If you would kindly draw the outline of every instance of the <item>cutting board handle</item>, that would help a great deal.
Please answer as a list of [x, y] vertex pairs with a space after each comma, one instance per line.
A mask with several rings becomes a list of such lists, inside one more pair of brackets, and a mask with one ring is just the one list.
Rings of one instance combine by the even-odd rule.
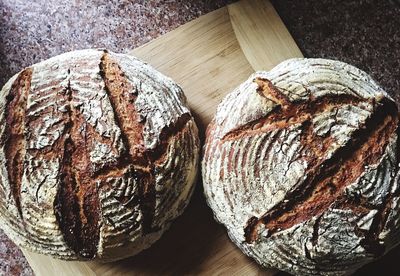
[[255, 71], [262, 70], [269, 70], [284, 59], [303, 56], [300, 50], [297, 46], [288, 30], [282, 22], [280, 18], [270, 1], [258, 0], [251, 0], [247, 1], [241, 1], [228, 5], [228, 9], [231, 23], [237, 39], [242, 50], [248, 61]]

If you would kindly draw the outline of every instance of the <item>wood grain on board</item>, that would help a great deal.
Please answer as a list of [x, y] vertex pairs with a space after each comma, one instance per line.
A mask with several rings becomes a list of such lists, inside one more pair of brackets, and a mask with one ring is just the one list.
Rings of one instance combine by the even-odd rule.
[[[217, 105], [224, 96], [256, 70], [268, 70], [285, 59], [303, 56], [269, 1], [257, 0], [242, 0], [203, 16], [176, 29], [132, 51], [132, 54], [146, 61], [163, 73], [171, 77], [183, 87], [202, 134], [214, 115]], [[211, 210], [207, 206], [202, 195], [201, 181], [198, 181], [193, 199], [184, 214], [173, 223], [171, 227], [155, 245], [136, 256], [115, 263], [81, 262], [71, 262], [63, 261], [25, 251], [24, 253], [37, 276], [46, 275], [170, 275], [195, 274], [220, 275], [273, 275], [276, 271], [263, 269], [239, 250], [229, 239], [223, 227], [214, 221]]]

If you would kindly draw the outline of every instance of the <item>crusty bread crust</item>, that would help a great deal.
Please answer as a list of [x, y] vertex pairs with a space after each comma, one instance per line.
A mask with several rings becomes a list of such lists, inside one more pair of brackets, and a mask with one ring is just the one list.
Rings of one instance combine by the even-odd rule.
[[182, 213], [188, 202], [193, 190], [197, 169], [199, 145], [198, 130], [187, 106], [186, 99], [180, 87], [145, 63], [131, 56], [100, 50], [83, 50], [63, 54], [32, 66], [13, 77], [2, 89], [0, 100], [0, 225], [12, 240], [26, 249], [64, 259], [73, 260], [97, 259], [103, 261], [110, 261], [134, 255], [155, 242], [168, 227], [171, 221]]
[[350, 273], [364, 264], [384, 254], [399, 242], [399, 190], [398, 186], [399, 146], [399, 118], [396, 104], [367, 74], [342, 62], [320, 59], [293, 59], [284, 62], [269, 72], [257, 72], [224, 99], [218, 108], [215, 118], [208, 127], [202, 166], [203, 181], [206, 198], [217, 220], [226, 226], [231, 239], [248, 255], [264, 266], [277, 268], [298, 275], [340, 275]]

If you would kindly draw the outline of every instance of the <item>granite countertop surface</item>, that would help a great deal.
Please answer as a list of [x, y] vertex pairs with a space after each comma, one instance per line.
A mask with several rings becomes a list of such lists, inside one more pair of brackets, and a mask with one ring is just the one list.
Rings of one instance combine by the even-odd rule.
[[[126, 52], [204, 14], [235, 1], [221, 0], [214, 1], [148, 0], [37, 0], [33, 1], [15, 0], [0, 0], [0, 87], [14, 74], [25, 67], [58, 54], [72, 50], [97, 47], [106, 48], [118, 52]], [[341, 60], [357, 66], [370, 74], [400, 103], [400, 5], [394, 0], [354, 0], [350, 1], [324, 0], [272, 0], [273, 4], [306, 57], [321, 57]], [[21, 252], [0, 229], [0, 275], [34, 275]], [[396, 266], [395, 258], [400, 255], [400, 249], [396, 248], [376, 264], [369, 265], [356, 274], [363, 275], [375, 275], [384, 272], [384, 268]]]

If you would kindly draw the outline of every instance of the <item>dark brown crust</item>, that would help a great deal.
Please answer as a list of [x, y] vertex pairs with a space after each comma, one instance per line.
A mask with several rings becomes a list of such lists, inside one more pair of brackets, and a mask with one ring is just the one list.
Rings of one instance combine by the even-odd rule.
[[[154, 215], [156, 199], [155, 184], [152, 176], [154, 171], [154, 166], [149, 155], [144, 146], [143, 131], [143, 124], [139, 122], [138, 114], [133, 103], [136, 101], [136, 95], [130, 92], [135, 88], [130, 86], [117, 62], [113, 60], [106, 51], [101, 60], [100, 67], [100, 71], [104, 81], [106, 90], [113, 108], [116, 122], [121, 130], [121, 134], [122, 140], [127, 150], [122, 157], [117, 167], [122, 168], [132, 165], [135, 167], [136, 177], [139, 181], [139, 202], [143, 216], [143, 229], [144, 233], [152, 232], [152, 223]], [[101, 178], [102, 174], [107, 174], [115, 169], [114, 165], [112, 167], [97, 173], [97, 176]]]
[[115, 118], [121, 130], [121, 135], [125, 146], [129, 152], [126, 156], [137, 165], [147, 166], [148, 162], [143, 136], [143, 124], [140, 122], [138, 113], [135, 108], [136, 95], [131, 91], [135, 91], [136, 87], [131, 87], [117, 62], [113, 60], [106, 51], [101, 58], [100, 68], [100, 72], [103, 78], [110, 101], [114, 111]]
[[[224, 135], [224, 136], [221, 140], [222, 143], [230, 140], [236, 140], [242, 137], [250, 135], [254, 135], [261, 132], [265, 132], [288, 127], [295, 124], [307, 123], [317, 114], [348, 104], [357, 105], [364, 101], [356, 97], [349, 95], [331, 95], [311, 100], [289, 103], [283, 100], [283, 96], [279, 97], [280, 101], [284, 103], [284, 106], [280, 104], [276, 106], [273, 110], [264, 117], [248, 123], [245, 125], [230, 131]], [[269, 83], [262, 86], [269, 91], [264, 93], [262, 94], [271, 93], [270, 90], [277, 90], [277, 88], [271, 88]], [[260, 86], [261, 79], [257, 79]], [[278, 95], [278, 92], [273, 93]]]
[[79, 257], [92, 259], [96, 256], [99, 237], [99, 230], [100, 206], [95, 182], [91, 178], [92, 172], [91, 172], [89, 155], [87, 151], [87, 138], [85, 134], [81, 132], [80, 127], [87, 125], [72, 104], [72, 91], [69, 84], [65, 92], [68, 103], [67, 108], [68, 119], [65, 123], [65, 128], [63, 158], [60, 173], [61, 184], [57, 192], [54, 205], [56, 217], [67, 244]]
[[[115, 175], [114, 171], [119, 170], [122, 174], [127, 167], [133, 165], [135, 169], [134, 177], [139, 181], [139, 198], [138, 200], [143, 216], [142, 224], [144, 233], [150, 233], [159, 229], [153, 225], [153, 219], [155, 214], [156, 196], [154, 175], [155, 165], [163, 162], [167, 148], [171, 141], [171, 138], [176, 136], [186, 128], [187, 124], [191, 117], [189, 113], [182, 115], [172, 127], [167, 127], [162, 130], [159, 139], [159, 143], [154, 150], [147, 150], [144, 145], [143, 130], [143, 124], [140, 122], [138, 113], [135, 109], [136, 94], [131, 93], [135, 88], [130, 86], [117, 62], [113, 60], [106, 51], [101, 59], [100, 70], [111, 104], [113, 108], [116, 122], [120, 129], [123, 142], [127, 150], [117, 164], [103, 169], [95, 173], [96, 179], [104, 179], [104, 175]], [[119, 200], [123, 202], [124, 198]]]
[[273, 85], [272, 82], [267, 79], [258, 77], [253, 81], [258, 84], [257, 92], [264, 97], [273, 101], [277, 104], [281, 106], [284, 110], [290, 107], [292, 104], [289, 98]]
[[[304, 154], [315, 158], [308, 160], [309, 167], [306, 173], [307, 179], [286, 195], [285, 199], [278, 204], [255, 222], [254, 216], [245, 229], [245, 238], [247, 243], [252, 243], [257, 237], [257, 227], [262, 223], [268, 230], [268, 236], [320, 215], [334, 203], [342, 202], [344, 188], [350, 184], [361, 175], [367, 164], [375, 164], [382, 155], [392, 134], [397, 129], [398, 121], [397, 108], [391, 101], [384, 99], [381, 103], [377, 103], [377, 108], [364, 127], [354, 133], [350, 142], [339, 150], [329, 159], [324, 158], [326, 146], [330, 144], [329, 137], [321, 138], [313, 134], [311, 122], [307, 119], [303, 122], [302, 144], [306, 146], [304, 151], [308, 151], [312, 154]], [[315, 110], [307, 111], [308, 114], [314, 114]], [[349, 208], [349, 201], [342, 207]], [[352, 209], [358, 209], [355, 205]], [[325, 144], [323, 148], [318, 147]]]
[[20, 73], [12, 85], [10, 92], [6, 99], [5, 119], [6, 123], [4, 133], [4, 137], [2, 137], [2, 141], [5, 145], [5, 154], [6, 166], [13, 198], [22, 218], [21, 201], [20, 203], [21, 184], [24, 168], [24, 162], [26, 147], [26, 140], [24, 136], [25, 124], [25, 118], [28, 94], [29, 94], [32, 72], [32, 68], [27, 68]]

